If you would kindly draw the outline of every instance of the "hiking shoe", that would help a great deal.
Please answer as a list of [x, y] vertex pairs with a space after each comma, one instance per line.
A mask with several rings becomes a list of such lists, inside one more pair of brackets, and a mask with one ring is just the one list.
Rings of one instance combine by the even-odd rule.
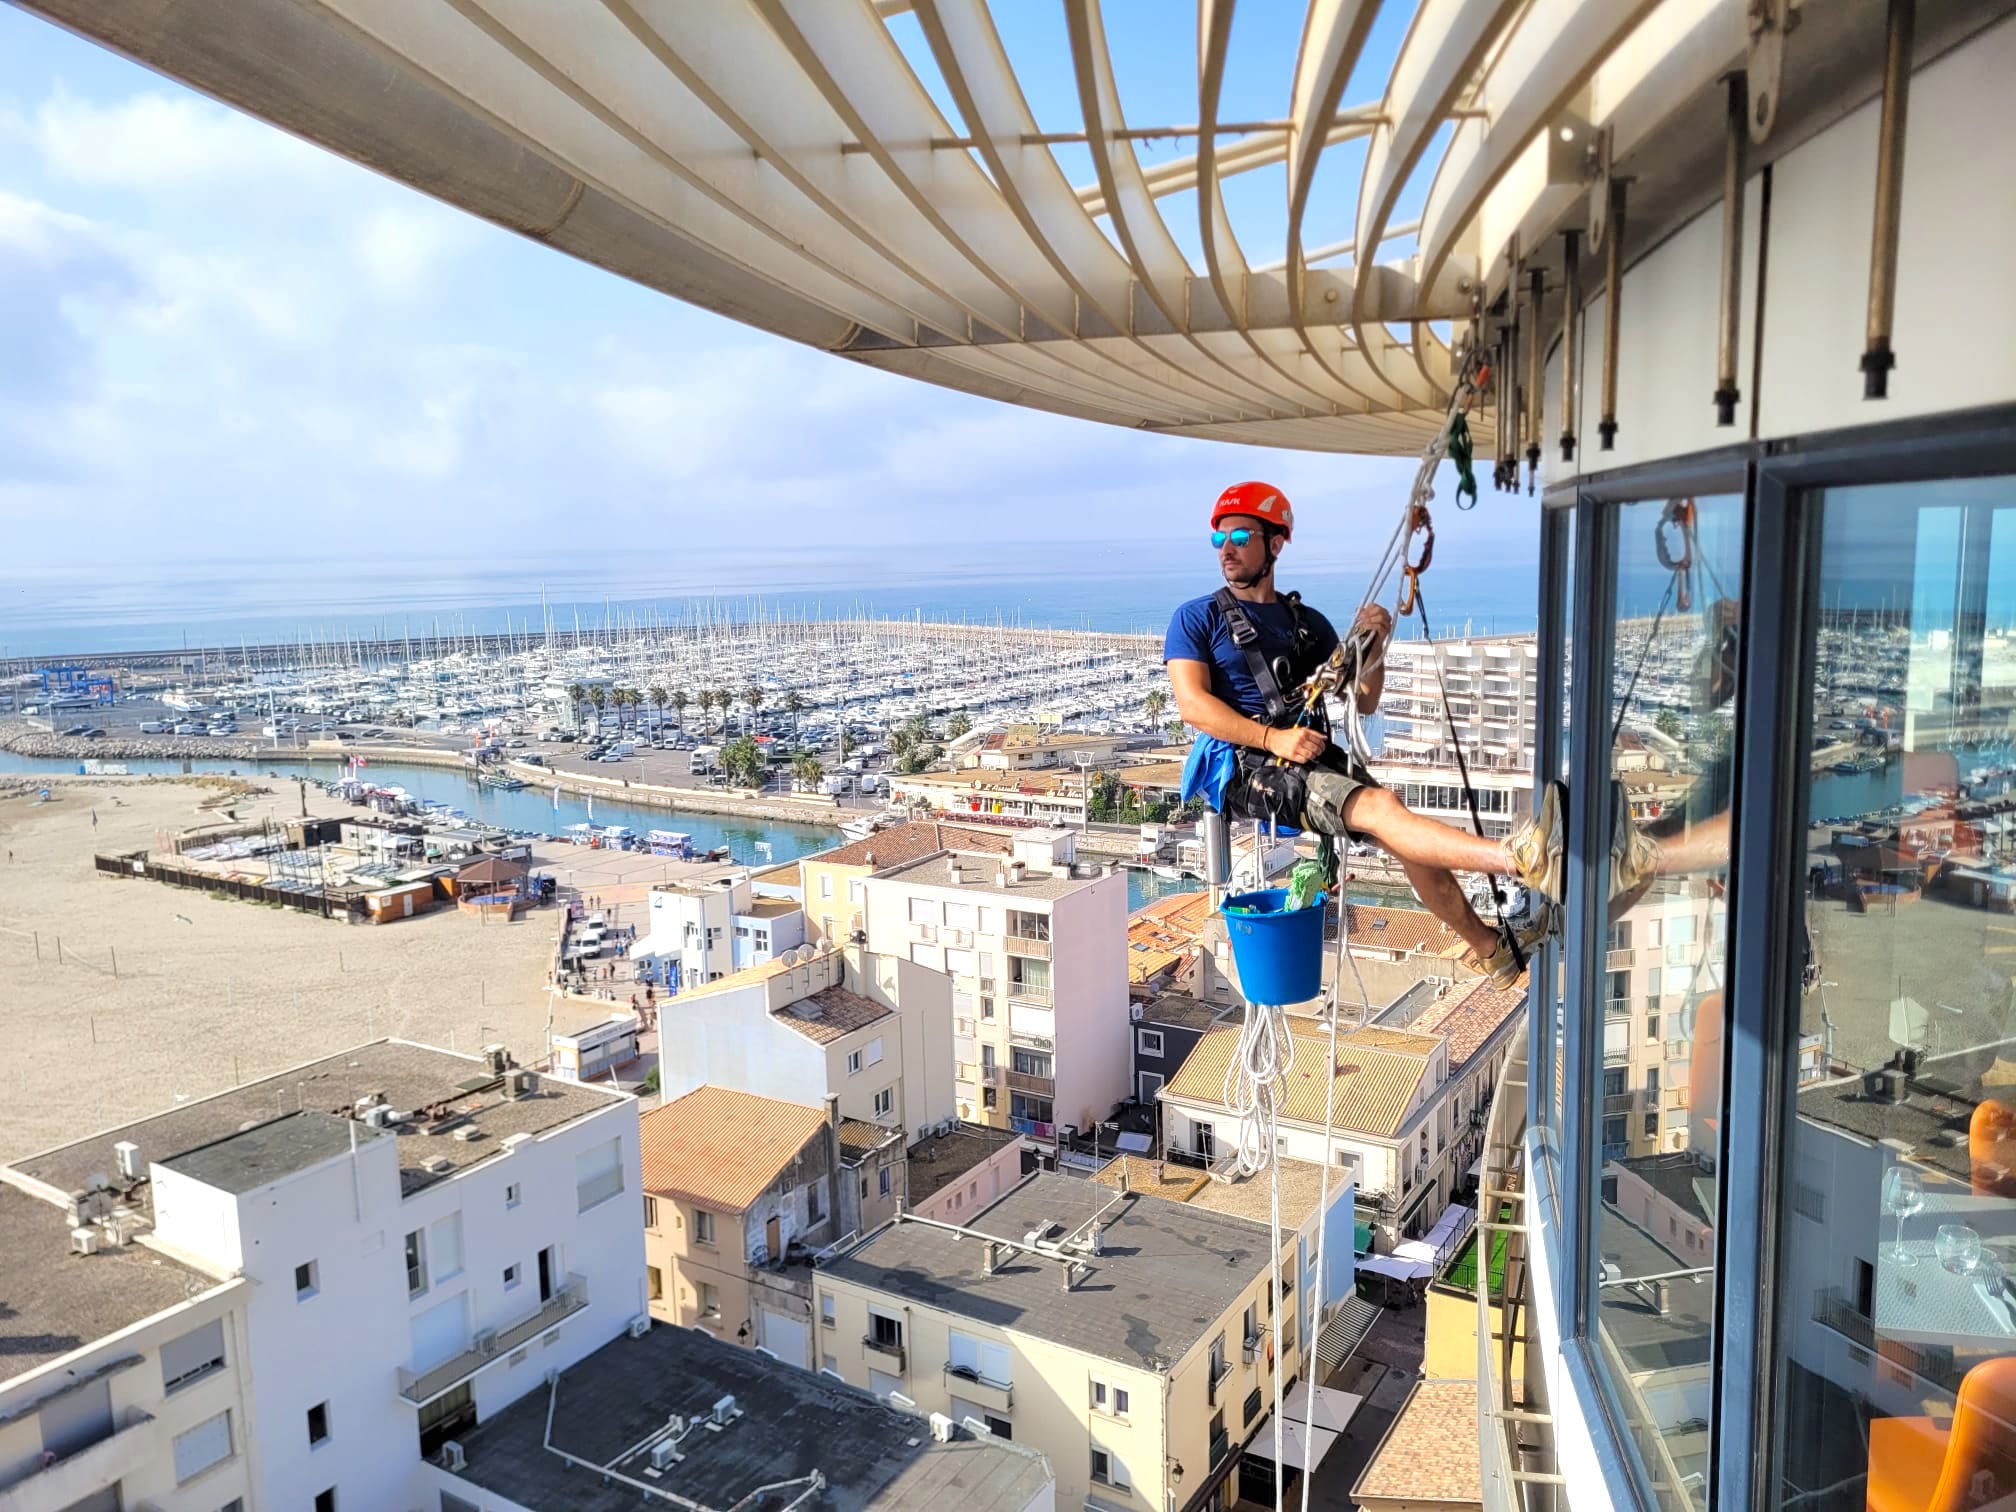
[[1532, 962], [1535, 952], [1554, 932], [1556, 911], [1550, 901], [1528, 887], [1504, 913], [1497, 947], [1488, 958], [1471, 957], [1467, 964], [1487, 977], [1491, 988], [1510, 987]]
[[1621, 783], [1613, 781], [1611, 785], [1612, 797], [1612, 832], [1608, 899], [1613, 900], [1624, 894], [1636, 892], [1653, 874], [1659, 855], [1658, 842], [1638, 827], [1631, 817], [1628, 798]]
[[1550, 901], [1561, 901], [1565, 887], [1563, 812], [1566, 799], [1566, 786], [1558, 781], [1549, 783], [1543, 788], [1535, 815], [1506, 840], [1505, 845], [1514, 867], [1514, 875], [1526, 887]]

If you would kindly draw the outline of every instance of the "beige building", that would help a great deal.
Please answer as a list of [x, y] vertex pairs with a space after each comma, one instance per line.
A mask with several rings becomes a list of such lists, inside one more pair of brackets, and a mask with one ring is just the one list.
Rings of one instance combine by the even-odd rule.
[[1024, 771], [1085, 766], [1100, 767], [1111, 765], [1127, 737], [1090, 734], [1068, 734], [1024, 724], [986, 735], [965, 752], [961, 763], [964, 767], [1004, 771]]
[[983, 825], [956, 826], [927, 820], [894, 826], [832, 850], [802, 858], [796, 864], [806, 916], [808, 941], [830, 938], [839, 944], [849, 943], [857, 932], [863, 935], [862, 943], [873, 948], [866, 936], [865, 880], [873, 875], [949, 848], [977, 854], [1006, 854], [1011, 848], [1011, 831]]
[[1722, 906], [1706, 886], [1691, 878], [1662, 879], [1610, 926], [1607, 951], [1602, 1079], [1600, 1089], [1602, 1159], [1607, 1160], [1679, 1151], [1689, 1146], [1689, 1093], [1695, 1007], [1703, 997], [1722, 988], [1721, 949], [1717, 935], [1725, 920]]
[[923, 773], [891, 777], [892, 799], [942, 816], [969, 815], [982, 820], [1005, 819], [1083, 829], [1087, 819], [1087, 778], [1076, 770], [1032, 770], [1019, 772], [969, 769], [947, 773]]
[[838, 1110], [822, 1110], [721, 1088], [703, 1087], [642, 1115], [646, 1295], [652, 1318], [701, 1329], [729, 1343], [764, 1347], [783, 1361], [811, 1367], [811, 1252], [838, 1239], [835, 1184], [842, 1133]]
[[[1037, 1175], [960, 1227], [901, 1218], [824, 1262], [815, 1275], [820, 1363], [850, 1383], [960, 1422], [970, 1419], [1046, 1455], [1056, 1476], [1058, 1506], [1140, 1509], [1224, 1507], [1242, 1449], [1266, 1424], [1274, 1358], [1272, 1293], [1279, 1270], [1292, 1288], [1294, 1238], [1270, 1260], [1266, 1226], [1245, 1219], [1060, 1175]], [[1292, 1381], [1302, 1364], [1291, 1293], [1283, 1289], [1282, 1375]]]
[[917, 1142], [909, 1152], [907, 1177], [908, 1195], [905, 1209], [911, 1216], [957, 1222], [991, 1204], [1024, 1178], [1024, 1156], [1033, 1157], [1033, 1146], [1011, 1130], [963, 1122], [941, 1134]]
[[1066, 831], [1018, 831], [1009, 857], [948, 850], [884, 872], [864, 883], [869, 933], [884, 952], [907, 951], [911, 963], [951, 977], [957, 1117], [1052, 1141], [1063, 1123], [1086, 1128], [1129, 1095], [1130, 1072], [1126, 938], [1126, 877], [1116, 869], [1075, 860], [1075, 837]]

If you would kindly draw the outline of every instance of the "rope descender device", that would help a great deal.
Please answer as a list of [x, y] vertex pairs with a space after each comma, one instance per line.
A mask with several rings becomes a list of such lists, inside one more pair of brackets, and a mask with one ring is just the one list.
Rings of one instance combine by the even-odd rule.
[[[1676, 607], [1683, 613], [1691, 610], [1691, 574], [1694, 563], [1696, 513], [1695, 500], [1688, 498], [1669, 500], [1655, 529], [1655, 547], [1660, 565], [1674, 575], [1676, 586]], [[1669, 545], [1667, 533], [1669, 528], [1678, 528], [1680, 538], [1677, 556]]]
[[1410, 543], [1415, 534], [1424, 535], [1419, 560], [1402, 560], [1402, 587], [1396, 617], [1403, 618], [1413, 611], [1418, 595], [1419, 577], [1428, 570], [1432, 562], [1435, 534], [1428, 510], [1423, 504], [1411, 505], [1405, 536]]

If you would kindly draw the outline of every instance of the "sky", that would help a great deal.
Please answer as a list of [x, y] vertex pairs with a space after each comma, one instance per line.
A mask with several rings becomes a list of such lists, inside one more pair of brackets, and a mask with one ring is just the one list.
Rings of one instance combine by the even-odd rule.
[[[397, 562], [480, 576], [490, 563], [706, 561], [725, 587], [760, 590], [768, 552], [834, 553], [867, 572], [974, 566], [998, 547], [1033, 570], [1105, 542], [1160, 556], [1198, 543], [1209, 502], [1226, 483], [1256, 476], [1279, 484], [1297, 505], [1303, 561], [1344, 567], [1377, 554], [1403, 501], [1413, 464], [1158, 437], [1005, 406], [862, 368], [670, 300], [480, 221], [241, 115], [6, 5], [0, 5], [0, 529], [0, 618], [30, 602], [40, 616], [74, 586], [123, 580], [170, 594], [246, 571], [372, 575]], [[1130, 122], [1194, 119], [1195, 38], [1158, 0], [1108, 0], [1107, 24]], [[1300, 6], [1241, 6], [1223, 108], [1227, 119], [1284, 115]], [[1035, 0], [995, 9], [1045, 129], [1079, 128], [1060, 5]], [[1486, 492], [1486, 506], [1441, 534], [1437, 561], [1474, 566], [1532, 562], [1538, 533], [1532, 504]], [[1279, 258], [1285, 179], [1279, 167], [1232, 181], [1232, 212], [1256, 264]], [[1320, 171], [1309, 246], [1348, 237], [1356, 163], [1334, 148]], [[1371, 96], [1404, 26], [1404, 7], [1387, 6], [1346, 103]], [[1180, 240], [1196, 258], [1194, 195], [1163, 202]], [[943, 100], [913, 17], [890, 24]], [[1082, 147], [1058, 151], [1074, 183], [1094, 177]], [[1190, 150], [1188, 143], [1143, 148], [1147, 160]]]

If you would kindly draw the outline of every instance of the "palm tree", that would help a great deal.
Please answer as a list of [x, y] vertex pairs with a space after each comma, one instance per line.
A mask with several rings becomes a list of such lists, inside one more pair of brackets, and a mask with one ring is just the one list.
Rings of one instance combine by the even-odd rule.
[[589, 687], [587, 691], [587, 699], [597, 712], [598, 726], [599, 730], [601, 713], [608, 698], [608, 691], [602, 684], [596, 684]]
[[972, 729], [972, 720], [963, 708], [955, 711], [948, 722], [947, 728], [949, 737], [955, 740], [961, 738]]
[[838, 747], [840, 758], [845, 761], [853, 750], [854, 742], [850, 733], [843, 724], [839, 732]]
[[917, 737], [906, 726], [899, 728], [890, 734], [888, 743], [890, 754], [899, 760], [907, 757], [917, 744]]
[[577, 729], [581, 722], [581, 707], [587, 700], [587, 690], [581, 683], [576, 682], [569, 685], [566, 691], [570, 704], [570, 713]]
[[715, 704], [722, 717], [722, 732], [724, 737], [728, 734], [729, 718], [734, 702], [734, 696], [729, 690], [717, 688], [714, 692]]
[[1144, 705], [1151, 724], [1157, 721], [1163, 709], [1167, 707], [1168, 697], [1159, 687], [1151, 690], [1144, 696]]
[[793, 760], [792, 767], [794, 775], [803, 788], [816, 790], [823, 777], [823, 765], [817, 758], [807, 753], [802, 753]]
[[1181, 743], [1185, 741], [1188, 731], [1188, 726], [1180, 719], [1168, 721], [1164, 728], [1164, 732], [1172, 743]]
[[675, 713], [680, 733], [684, 734], [684, 713], [689, 703], [689, 694], [682, 688], [671, 691], [669, 698], [669, 702]]
[[661, 685], [653, 685], [649, 690], [648, 696], [650, 701], [656, 708], [658, 712], [658, 729], [662, 735], [663, 712], [669, 700], [668, 691]]
[[753, 733], [753, 724], [764, 698], [762, 688], [751, 684], [743, 693], [743, 699], [748, 711], [748, 721], [745, 725], [745, 733]]
[[787, 693], [783, 701], [783, 708], [792, 716], [793, 734], [793, 742], [796, 746], [800, 741], [800, 715], [808, 706], [808, 701], [794, 688]]

